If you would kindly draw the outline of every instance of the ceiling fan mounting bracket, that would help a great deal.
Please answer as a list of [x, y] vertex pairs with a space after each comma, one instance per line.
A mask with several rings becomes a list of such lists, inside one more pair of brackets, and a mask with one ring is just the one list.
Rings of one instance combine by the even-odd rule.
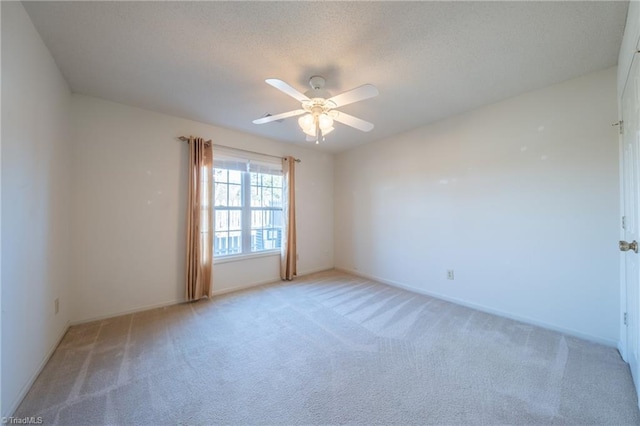
[[313, 76], [309, 78], [309, 86], [310, 84], [311, 88], [316, 90], [324, 88], [326, 81], [324, 77], [316, 75]]
[[324, 89], [325, 81], [324, 77], [315, 75], [317, 76], [312, 76], [309, 80], [309, 84], [311, 88], [303, 94], [308, 97], [312, 101], [323, 100], [331, 98], [331, 94]]

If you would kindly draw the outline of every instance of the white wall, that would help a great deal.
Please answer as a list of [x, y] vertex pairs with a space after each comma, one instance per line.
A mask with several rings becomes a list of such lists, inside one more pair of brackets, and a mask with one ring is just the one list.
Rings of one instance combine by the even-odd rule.
[[[74, 140], [74, 208], [73, 267], [74, 321], [83, 321], [184, 300], [185, 205], [186, 201], [188, 150], [185, 142], [176, 139], [182, 135], [195, 135], [210, 139], [215, 143], [275, 155], [293, 155], [303, 161], [297, 167], [296, 185], [298, 232], [299, 274], [333, 268], [333, 156], [313, 150], [94, 98], [73, 94], [72, 101]], [[252, 284], [279, 280], [279, 257], [273, 256], [214, 265], [214, 291], [218, 293]]]
[[618, 62], [618, 74], [617, 87], [618, 97], [621, 98], [628, 73], [631, 67], [634, 54], [639, 50], [640, 44], [640, 1], [630, 1], [627, 16], [623, 37], [619, 53]]
[[[69, 129], [70, 91], [20, 2], [2, 2], [2, 162], [1, 166], [2, 214], [2, 380], [2, 416], [12, 413], [65, 330], [70, 316], [68, 290], [69, 277], [70, 221], [70, 148]], [[57, 296], [60, 300], [60, 313], [54, 315], [54, 301]]]
[[[497, 103], [373, 144], [363, 146], [338, 155], [335, 168], [335, 266], [433, 295], [613, 345], [619, 338], [619, 276], [617, 243], [619, 222], [617, 129], [610, 126], [616, 119], [616, 71], [615, 67]], [[446, 269], [455, 270], [455, 281], [446, 280]]]

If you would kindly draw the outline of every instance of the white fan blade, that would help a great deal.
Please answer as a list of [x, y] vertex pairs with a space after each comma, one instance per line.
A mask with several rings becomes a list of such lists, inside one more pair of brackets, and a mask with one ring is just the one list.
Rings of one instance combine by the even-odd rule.
[[265, 82], [288, 95], [301, 102], [310, 100], [307, 96], [297, 90], [285, 82], [281, 80], [277, 79], [266, 79]]
[[295, 110], [275, 115], [260, 118], [252, 121], [255, 124], [263, 124], [295, 116], [304, 114], [306, 111], [302, 109], [298, 109], [300, 110]]
[[333, 110], [337, 113], [333, 117], [334, 120], [362, 131], [367, 132], [371, 131], [375, 126], [371, 123], [345, 113]]
[[378, 89], [374, 86], [370, 84], [363, 85], [328, 99], [328, 101], [332, 101], [338, 107], [350, 104], [356, 102], [374, 97], [379, 95]]

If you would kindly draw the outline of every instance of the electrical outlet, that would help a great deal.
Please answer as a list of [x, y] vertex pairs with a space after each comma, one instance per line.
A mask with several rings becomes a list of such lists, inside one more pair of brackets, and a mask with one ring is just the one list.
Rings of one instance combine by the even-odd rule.
[[447, 270], [447, 279], [450, 280], [454, 280], [454, 270]]
[[59, 310], [59, 300], [57, 297], [54, 301], [54, 314], [58, 314]]

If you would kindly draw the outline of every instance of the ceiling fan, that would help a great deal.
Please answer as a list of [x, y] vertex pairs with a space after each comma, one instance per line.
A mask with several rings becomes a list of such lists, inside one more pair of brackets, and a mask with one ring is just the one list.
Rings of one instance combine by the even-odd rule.
[[309, 80], [311, 89], [303, 94], [282, 80], [276, 79], [266, 79], [266, 83], [270, 85], [301, 102], [301, 109], [291, 111], [275, 115], [271, 115], [254, 120], [253, 124], [263, 124], [296, 116], [301, 116], [298, 120], [299, 125], [307, 136], [307, 141], [315, 141], [317, 145], [321, 138], [324, 142], [324, 136], [334, 130], [333, 124], [334, 120], [341, 123], [365, 132], [371, 131], [374, 127], [372, 123], [336, 110], [336, 108], [377, 96], [379, 93], [377, 88], [369, 83], [332, 97], [329, 92], [324, 89], [325, 79], [321, 76], [312, 76]]

